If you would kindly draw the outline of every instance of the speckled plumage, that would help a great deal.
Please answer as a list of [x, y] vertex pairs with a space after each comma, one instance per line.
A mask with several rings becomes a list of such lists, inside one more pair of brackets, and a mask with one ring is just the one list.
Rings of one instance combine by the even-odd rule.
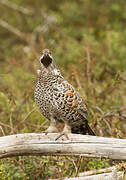
[[44, 52], [40, 58], [40, 68], [38, 71], [38, 80], [35, 89], [35, 101], [40, 110], [40, 111], [45, 117], [51, 121], [50, 126], [47, 131], [48, 132], [54, 132], [57, 130], [56, 127], [56, 123], [59, 119], [61, 122], [61, 120], [65, 122], [64, 132], [69, 132], [81, 134], [86, 134], [95, 135], [93, 131], [91, 129], [88, 124], [87, 117], [87, 109], [83, 101], [83, 100], [79, 94], [72, 85], [67, 82], [61, 74], [59, 70], [56, 66], [49, 50], [46, 49], [42, 51]]

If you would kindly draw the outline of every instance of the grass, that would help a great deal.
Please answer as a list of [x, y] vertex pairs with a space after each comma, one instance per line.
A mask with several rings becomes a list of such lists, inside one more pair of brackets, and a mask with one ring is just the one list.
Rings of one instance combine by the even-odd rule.
[[[46, 1], [21, 1], [14, 0], [10, 3], [15, 3], [24, 7], [33, 9], [36, 15], [32, 17], [27, 15], [21, 14], [19, 12], [0, 4], [0, 12], [1, 18], [24, 34], [25, 38], [21, 38], [17, 36], [8, 29], [1, 27], [0, 32], [1, 41], [0, 50], [0, 136], [16, 133], [35, 132], [40, 132], [48, 127], [49, 123], [40, 113], [36, 107], [34, 100], [34, 89], [37, 77], [36, 72], [38, 65], [38, 59], [43, 48], [50, 48], [54, 56], [57, 64], [61, 70], [64, 76], [69, 82], [73, 84], [85, 100], [89, 113], [89, 123], [98, 136], [125, 138], [126, 121], [126, 72], [126, 52], [126, 47], [125, 38], [126, 34], [125, 25], [125, 14], [126, 4], [121, 1], [87, 1], [83, 0], [75, 1], [56, 1], [55, 3], [50, 0]], [[4, 159], [0, 160], [0, 173], [2, 180], [21, 179], [45, 179], [52, 178], [73, 177], [83, 171], [108, 167], [119, 163], [106, 159], [68, 157], [55, 157], [49, 156], [45, 157], [37, 156], [29, 156], [25, 157], [20, 157]], [[76, 173], [75, 163], [78, 170]]]

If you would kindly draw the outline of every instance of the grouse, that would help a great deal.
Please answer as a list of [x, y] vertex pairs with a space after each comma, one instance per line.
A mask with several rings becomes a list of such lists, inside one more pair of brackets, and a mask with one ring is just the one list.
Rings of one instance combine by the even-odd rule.
[[49, 120], [50, 120], [50, 125], [46, 132], [56, 132], [58, 131], [56, 127], [56, 122], [61, 121], [63, 121], [65, 125], [64, 126], [63, 133], [73, 133], [87, 135], [85, 134], [91, 135], [95, 135], [95, 134], [88, 124], [88, 119], [87, 121], [88, 114], [86, 106], [83, 100], [79, 94], [72, 85], [67, 82], [61, 74], [54, 61], [54, 59], [51, 53], [48, 49], [44, 49], [41, 56], [39, 61], [40, 63], [40, 68], [37, 70], [38, 78], [35, 89], [34, 93], [35, 101], [42, 114]]

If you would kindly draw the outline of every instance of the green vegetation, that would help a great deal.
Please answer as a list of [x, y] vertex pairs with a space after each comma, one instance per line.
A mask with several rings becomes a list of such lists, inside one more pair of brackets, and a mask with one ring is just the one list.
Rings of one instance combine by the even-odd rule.
[[[93, 1], [89, 0], [64, 0], [60, 1], [44, 0], [30, 1], [8, 0], [12, 4], [16, 4], [32, 11], [24, 12], [19, 12], [19, 8], [15, 10], [0, 2], [0, 81], [0, 136], [17, 133], [34, 132], [40, 132], [48, 127], [49, 122], [46, 122], [37, 109], [34, 100], [34, 88], [36, 80], [36, 71], [38, 67], [38, 59], [43, 48], [49, 48], [53, 53], [57, 63], [66, 79], [76, 87], [86, 101], [89, 112], [89, 122], [97, 135], [102, 136], [125, 138], [126, 122], [126, 39], [126, 4], [124, 0], [97, 0]], [[97, 169], [111, 166], [114, 162], [106, 159], [59, 157], [36, 157], [28, 156], [0, 160], [0, 180], [29, 180], [68, 177], [73, 177], [76, 173], [75, 163], [78, 169], [78, 173], [86, 170]], [[6, 27], [2, 24], [6, 22]], [[14, 27], [14, 32], [10, 25]], [[58, 128], [61, 128], [60, 123]]]

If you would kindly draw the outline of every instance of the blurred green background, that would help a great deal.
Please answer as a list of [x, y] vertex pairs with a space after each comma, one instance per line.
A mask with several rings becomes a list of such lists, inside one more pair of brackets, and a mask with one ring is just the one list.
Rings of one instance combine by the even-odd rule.
[[[34, 89], [37, 77], [36, 71], [39, 66], [38, 60], [40, 56], [42, 49], [47, 48], [51, 50], [56, 62], [65, 78], [76, 87], [85, 100], [89, 111], [89, 123], [98, 136], [107, 136], [112, 137], [125, 138], [126, 126], [126, 4], [124, 0], [97, 0], [93, 1], [89, 0], [53, 0], [27, 0], [23, 1], [19, 0], [0, 0], [0, 136], [17, 133], [34, 132], [40, 132], [48, 127], [49, 123], [39, 112], [34, 101]], [[82, 171], [111, 166], [117, 162], [105, 159], [99, 159], [60, 157], [39, 157], [27, 156], [8, 159], [4, 159], [0, 161], [0, 173], [1, 179], [22, 179], [42, 179], [68, 177], [73, 177]], [[59, 124], [59, 131], [62, 126], [62, 124]], [[78, 170], [76, 173], [76, 166]]]

